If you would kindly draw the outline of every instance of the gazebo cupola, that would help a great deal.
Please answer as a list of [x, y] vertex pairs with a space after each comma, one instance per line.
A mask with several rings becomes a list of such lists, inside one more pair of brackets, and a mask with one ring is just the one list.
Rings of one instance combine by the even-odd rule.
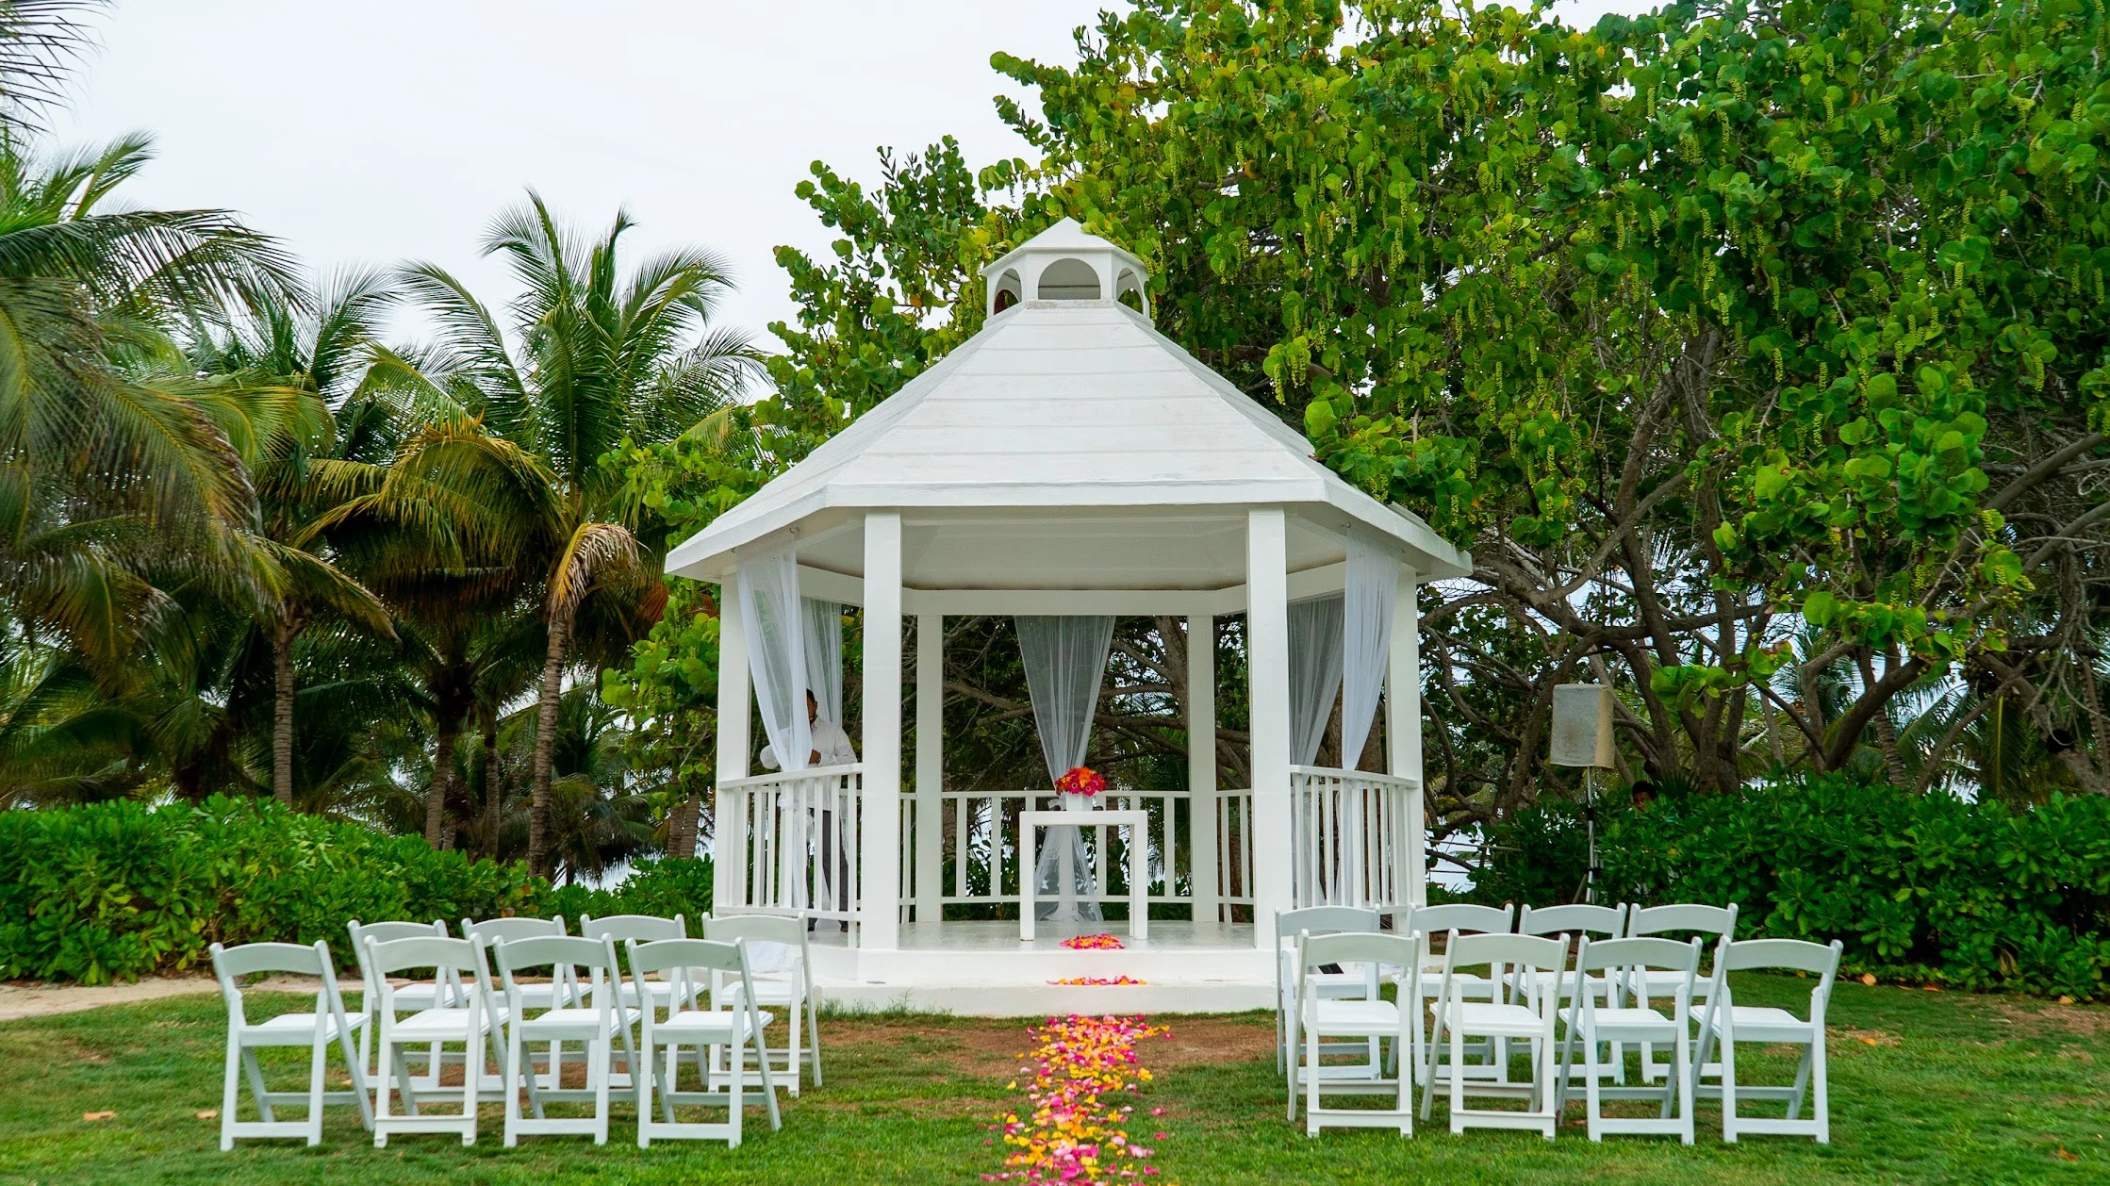
[[1147, 288], [1149, 271], [1137, 256], [1101, 237], [1086, 232], [1075, 220], [1066, 217], [981, 270], [987, 285], [987, 314], [992, 316], [1022, 302], [1085, 302], [1112, 301], [1129, 305], [1148, 316]]

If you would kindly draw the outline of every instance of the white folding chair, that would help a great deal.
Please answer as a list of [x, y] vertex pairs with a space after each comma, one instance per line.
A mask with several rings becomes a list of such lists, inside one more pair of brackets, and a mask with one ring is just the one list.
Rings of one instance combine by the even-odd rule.
[[[741, 1144], [744, 1110], [757, 1103], [765, 1103], [773, 1130], [781, 1129], [781, 1116], [763, 1034], [773, 1018], [758, 1008], [744, 940], [729, 943], [702, 939], [677, 939], [641, 944], [631, 941], [624, 945], [640, 1001], [653, 998], [646, 977], [659, 972], [678, 984], [700, 971], [715, 982], [718, 973], [730, 974], [743, 1003], [741, 1008], [703, 1009], [682, 1006], [679, 992], [660, 1018], [661, 1005], [643, 1005], [640, 1062], [649, 1069], [638, 1095], [638, 1143], [647, 1148], [653, 1138], [725, 1139], [732, 1148]], [[724, 1106], [729, 1114], [722, 1124], [677, 1121], [676, 1106]], [[682, 1090], [680, 1080], [683, 1047], [695, 1050], [689, 1061], [703, 1081], [703, 1090]], [[718, 1061], [716, 1047], [726, 1047], [727, 1084], [723, 1090], [711, 1090], [708, 1068]], [[761, 1073], [760, 1096], [747, 1090], [745, 1077], [750, 1049]], [[656, 1094], [661, 1115], [652, 1111]]]
[[[1844, 945], [1836, 940], [1827, 946], [1796, 940], [1772, 939], [1737, 942], [1725, 939], [1716, 952], [1714, 981], [1707, 1004], [1691, 1006], [1690, 1012], [1700, 1023], [1698, 1062], [1704, 1064], [1712, 1047], [1720, 1046], [1720, 1084], [1697, 1083], [1696, 1094], [1722, 1100], [1724, 1142], [1735, 1142], [1742, 1133], [1812, 1136], [1819, 1143], [1829, 1143], [1825, 1015]], [[1727, 975], [1750, 970], [1792, 971], [1819, 977], [1811, 990], [1808, 1019], [1797, 1018], [1787, 1009], [1735, 1005]], [[1792, 1085], [1750, 1086], [1737, 1081], [1736, 1045], [1740, 1043], [1799, 1046], [1805, 1049]], [[1738, 1104], [1747, 1101], [1785, 1101], [1786, 1118], [1759, 1118], [1738, 1115]], [[1811, 1103], [1811, 1116], [1799, 1117], [1806, 1093]]]
[[[581, 914], [578, 934], [589, 939], [608, 939], [619, 949], [629, 942], [655, 942], [688, 937], [684, 915], [676, 914], [670, 918], [635, 914], [608, 916], [599, 919]], [[672, 999], [672, 981], [661, 977], [646, 983], [655, 1004], [665, 1008]], [[625, 1006], [639, 1006], [638, 989], [635, 981], [618, 978], [611, 983], [618, 984]], [[596, 976], [589, 985], [589, 993], [598, 993], [603, 982]]]
[[[1693, 1089], [1688, 1020], [1702, 943], [1696, 938], [1685, 944], [1662, 938], [1591, 940], [1586, 934], [1580, 941], [1571, 982], [1596, 974], [1608, 985], [1608, 1003], [1599, 1005], [1596, 993], [1571, 983], [1571, 1002], [1560, 1072], [1560, 1098], [1555, 1111], [1564, 1115], [1580, 1047], [1588, 1136], [1598, 1142], [1606, 1133], [1675, 1134], [1687, 1145], [1694, 1143]], [[1624, 1086], [1615, 1066], [1600, 1061], [1601, 1047], [1619, 1061], [1626, 1043], [1661, 1043], [1673, 1047], [1675, 1074], [1660, 1087]], [[1651, 977], [1629, 974], [1642, 972], [1683, 976], [1671, 990], [1668, 1013], [1655, 1008], [1645, 987], [1629, 1000], [1628, 985], [1646, 986]], [[1601, 1104], [1606, 1100], [1660, 1100], [1662, 1113], [1656, 1118], [1604, 1117]]]
[[[371, 1046], [379, 1027], [380, 992], [377, 978], [368, 965], [367, 941], [388, 942], [404, 938], [448, 935], [445, 923], [437, 919], [430, 922], [390, 921], [365, 924], [354, 918], [348, 924], [351, 945], [362, 980], [361, 1014], [365, 1021], [359, 1028], [359, 1047], [362, 1065], [370, 1078], [380, 1073], [382, 1064], [371, 1056]], [[394, 986], [399, 1008], [410, 1012], [459, 1001], [463, 987], [444, 973], [429, 982], [409, 982]], [[437, 1044], [428, 1051], [414, 1054], [427, 1067], [423, 1086], [437, 1088], [444, 1055]]]
[[[1534, 1129], [1551, 1141], [1558, 1120], [1554, 1041], [1559, 1007], [1559, 980], [1566, 973], [1568, 945], [1563, 939], [1501, 934], [1461, 935], [1453, 931], [1447, 938], [1443, 974], [1428, 1045], [1427, 1081], [1432, 1085], [1422, 1093], [1422, 1119], [1428, 1120], [1438, 1078], [1449, 1086], [1451, 1132], [1457, 1135], [1469, 1127]], [[1506, 1059], [1505, 1040], [1527, 1040], [1531, 1046], [1532, 1080], [1528, 1083], [1512, 1083], [1507, 1078], [1475, 1077], [1468, 1061], [1467, 1038], [1484, 1039], [1497, 1059]], [[1465, 969], [1484, 966], [1497, 994], [1493, 1001], [1475, 1000], [1463, 994]], [[1525, 1111], [1467, 1109], [1467, 1094], [1526, 1100]], [[1449, 1066], [1439, 1065], [1436, 1052], [1448, 1045]]]
[[[1567, 936], [1571, 943], [1584, 936], [1602, 939], [1615, 939], [1623, 936], [1628, 909], [1624, 904], [1615, 907], [1589, 904], [1565, 904], [1538, 908], [1527, 905], [1520, 911], [1515, 930], [1518, 934], [1538, 936]], [[1561, 989], [1564, 994], [1575, 990], [1578, 983], [1587, 985], [1598, 998], [1606, 997], [1607, 983], [1601, 975], [1579, 979], [1571, 977], [1563, 979]]]
[[[1410, 972], [1417, 964], [1418, 942], [1403, 935], [1349, 932], [1320, 935], [1305, 933], [1298, 935], [1296, 1004], [1288, 1019], [1288, 1044], [1301, 1053], [1301, 1066], [1290, 1076], [1288, 1116], [1295, 1121], [1300, 1087], [1304, 1096], [1307, 1136], [1316, 1137], [1324, 1127], [1394, 1127], [1403, 1136], [1412, 1135], [1411, 1069], [1417, 1058], [1418, 1018], [1414, 1011], [1373, 996], [1363, 999], [1326, 998], [1319, 993], [1325, 968], [1394, 966]], [[1329, 1076], [1322, 1072], [1326, 1038], [1393, 1043], [1394, 1063], [1403, 1069], [1388, 1079], [1362, 1073], [1346, 1077]], [[1390, 1094], [1396, 1105], [1390, 1109], [1323, 1109], [1323, 1095]]]
[[[518, 978], [520, 971], [547, 968], [553, 987], [577, 986], [577, 968], [616, 979], [622, 975], [612, 941], [545, 935], [498, 942], [491, 950], [505, 996], [508, 1018], [503, 1062], [505, 1145], [512, 1148], [522, 1134], [591, 1134], [596, 1145], [607, 1143], [609, 1098], [616, 1042], [620, 1041], [627, 1066], [637, 1065], [631, 1027], [639, 1011], [616, 1005], [617, 993], [602, 993], [589, 1005], [563, 990], [548, 1007], [536, 1009]], [[583, 1044], [588, 1084], [583, 1090], [563, 1088], [560, 1079], [544, 1087], [525, 1058], [524, 1047], [529, 1043], [548, 1043], [552, 1066], [559, 1065], [564, 1042]], [[595, 1106], [592, 1117], [549, 1118], [544, 1112], [547, 1102], [589, 1101]], [[520, 1093], [525, 1090], [532, 1116], [521, 1116]]]
[[[360, 1053], [354, 1047], [353, 1034], [366, 1017], [347, 1017], [327, 943], [308, 945], [260, 943], [227, 948], [216, 942], [208, 949], [229, 1015], [221, 1120], [220, 1149], [231, 1150], [236, 1139], [304, 1137], [311, 1147], [321, 1142], [323, 1109], [327, 1104], [357, 1102], [363, 1126], [371, 1131], [373, 1120]], [[260, 1023], [247, 1020], [240, 979], [254, 974], [288, 974], [319, 977], [321, 983], [311, 1013], [283, 1013]], [[309, 1047], [311, 1051], [309, 1083], [306, 1092], [269, 1092], [256, 1052], [260, 1047]], [[353, 1089], [347, 1093], [324, 1090], [330, 1045], [338, 1045], [348, 1066]], [[260, 1120], [238, 1121], [238, 1063], [247, 1080]], [[307, 1115], [300, 1121], [278, 1121], [273, 1106], [305, 1104]]]
[[[461, 923], [462, 938], [482, 938], [488, 951], [494, 951], [498, 943], [522, 939], [568, 935], [562, 915], [548, 919], [525, 917], [501, 917], [477, 921], [464, 918]], [[563, 981], [553, 980], [549, 983], [519, 984], [520, 998], [512, 1007], [545, 1010], [556, 1007], [561, 1002], [569, 1002], [579, 995], [578, 983], [570, 969], [558, 969]], [[562, 1044], [554, 1044], [541, 1055], [544, 1085], [554, 1088], [561, 1084], [563, 1053]]]
[[[1401, 979], [1401, 992], [1412, 992], [1417, 1002], [1417, 1025], [1436, 999], [1444, 976], [1444, 956], [1433, 949], [1434, 938], [1454, 932], [1461, 934], [1512, 934], [1514, 907], [1508, 904], [1500, 908], [1473, 904], [1453, 903], [1409, 908], [1405, 913], [1400, 933], [1419, 936], [1420, 965], [1413, 975]], [[1501, 1057], [1494, 1057], [1494, 1044], [1473, 1044], [1474, 1054], [1487, 1060], [1470, 1068], [1468, 1072], [1502, 1080], [1507, 1078], [1506, 1043]], [[1461, 997], [1494, 1000], [1495, 985], [1488, 977], [1460, 971], [1455, 986]], [[1426, 1061], [1417, 1061], [1413, 1073], [1420, 1077], [1426, 1069]], [[1432, 1084], [1426, 1079], [1416, 1080], [1425, 1090]], [[1435, 1051], [1433, 1056], [1440, 1061], [1442, 1052]]]
[[[822, 1084], [820, 1041], [815, 988], [805, 919], [789, 914], [745, 914], [706, 919], [703, 933], [709, 940], [727, 942], [746, 941], [753, 987], [759, 1006], [784, 1009], [788, 1016], [788, 1040], [779, 1074], [788, 1076], [788, 1092], [794, 1098], [800, 1096], [803, 1066], [811, 1063], [815, 1085]], [[726, 1005], [737, 1010], [745, 1004], [739, 986], [729, 987]], [[715, 1002], [718, 985], [712, 984]]]
[[[1732, 902], [1727, 908], [1695, 904], [1674, 904], [1652, 907], [1637, 907], [1630, 910], [1625, 937], [1698, 937], [1706, 942], [1705, 950], [1711, 950], [1718, 940], [1733, 939], [1738, 915], [1738, 905]], [[1678, 979], [1673, 972], [1643, 973], [1644, 982], [1633, 986], [1634, 990], [1645, 990], [1650, 997], [1661, 997], [1674, 989]], [[1643, 1082], [1653, 1082], [1664, 1077], [1670, 1070], [1669, 1065], [1655, 1061], [1652, 1045], [1643, 1045], [1641, 1052], [1641, 1074]], [[1711, 992], [1713, 977], [1711, 970], [1703, 969], [1694, 980], [1694, 1004], [1704, 1004]], [[1719, 1077], [1720, 1070], [1717, 1063], [1700, 1067], [1702, 1077]], [[1645, 980], [1651, 974], [1660, 978], [1653, 982]]]
[[[382, 942], [367, 938], [368, 967], [380, 985], [378, 1059], [382, 1065], [374, 1110], [375, 1147], [385, 1147], [391, 1133], [456, 1132], [465, 1146], [474, 1144], [488, 1039], [506, 1018], [492, 993], [482, 941], [425, 936]], [[443, 1092], [437, 1084], [423, 1085], [411, 1080], [404, 1054], [405, 1046], [431, 1046], [435, 1051], [454, 1044], [462, 1047], [461, 1111], [450, 1114], [426, 1114], [421, 1109], [420, 1095]], [[436, 981], [451, 976], [464, 987], [455, 1001], [414, 1010], [407, 1018], [398, 1015], [407, 1008], [387, 974], [412, 969], [434, 969]], [[406, 1114], [393, 1114], [391, 1096], [396, 1088], [402, 1092]]]
[[[1621, 937], [1626, 921], [1627, 907], [1572, 903], [1545, 907], [1524, 906], [1518, 916], [1515, 934], [1563, 937], [1572, 949], [1580, 938], [1587, 936], [1608, 939]], [[1594, 974], [1582, 977], [1562, 977], [1559, 988], [1564, 997], [1582, 985], [1602, 999], [1606, 996], [1607, 984], [1603, 976]], [[1609, 1056], [1616, 1082], [1624, 1079], [1624, 1050], [1615, 1046]]]
[[[1278, 939], [1277, 980], [1277, 1070], [1293, 1073], [1298, 1057], [1289, 1039], [1288, 1017], [1295, 1009], [1301, 970], [1296, 964], [1299, 939], [1304, 934], [1380, 933], [1382, 919], [1378, 911], [1345, 906], [1325, 905], [1276, 912], [1276, 934]], [[1376, 1000], [1379, 996], [1379, 968], [1369, 964], [1352, 972], [1344, 967], [1333, 971], [1318, 970], [1311, 973], [1320, 999]], [[1329, 1063], [1327, 1070], [1336, 1077], [1354, 1072], [1366, 1072], [1372, 1077], [1382, 1074], [1383, 1068], [1376, 1054], [1376, 1040], [1371, 1041], [1372, 1058], [1360, 1069]]]

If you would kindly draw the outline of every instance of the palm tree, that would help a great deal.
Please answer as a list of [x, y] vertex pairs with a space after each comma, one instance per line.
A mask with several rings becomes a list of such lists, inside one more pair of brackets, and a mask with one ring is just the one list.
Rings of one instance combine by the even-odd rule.
[[529, 854], [530, 869], [547, 874], [550, 856], [549, 808], [560, 697], [582, 605], [595, 595], [627, 600], [634, 608], [657, 580], [640, 561], [641, 544], [622, 515], [620, 477], [599, 462], [625, 442], [666, 442], [730, 404], [758, 369], [759, 356], [743, 334], [710, 326], [713, 302], [729, 288], [728, 270], [716, 257], [698, 250], [678, 250], [647, 260], [625, 278], [618, 267], [618, 242], [632, 224], [622, 213], [599, 239], [586, 240], [561, 229], [532, 190], [526, 204], [496, 219], [483, 243], [484, 253], [504, 255], [524, 291], [508, 309], [515, 341], [510, 344], [497, 319], [455, 277], [431, 263], [409, 266], [403, 281], [440, 325], [432, 385], [453, 395], [497, 432], [542, 459], [553, 476], [551, 541], [541, 579], [540, 611], [547, 629], [532, 770]]
[[256, 419], [253, 430], [234, 438], [258, 492], [255, 532], [278, 577], [278, 593], [260, 608], [272, 647], [274, 684], [272, 765], [273, 793], [283, 804], [294, 804], [295, 644], [319, 611], [327, 609], [379, 635], [394, 636], [386, 612], [372, 594], [325, 557], [322, 523], [338, 501], [358, 491], [377, 489], [397, 436], [389, 408], [359, 389], [366, 374], [376, 317], [396, 298], [382, 274], [352, 271], [299, 302], [269, 299], [223, 334], [204, 330], [193, 338], [192, 359], [225, 400], [273, 408], [279, 414]]
[[[165, 328], [205, 310], [254, 299], [296, 299], [287, 261], [275, 246], [222, 211], [105, 211], [104, 200], [150, 158], [149, 141], [135, 135], [95, 150], [38, 163], [11, 137], [0, 137], [0, 323], [8, 327], [0, 339], [0, 601], [24, 627], [63, 638], [103, 670], [120, 668], [171, 605], [142, 573], [152, 563], [215, 569], [233, 590], [266, 588], [272, 579], [236, 530], [252, 512], [253, 492], [222, 427], [228, 410], [202, 397], [182, 372]], [[0, 92], [5, 90], [10, 28], [0, 20]], [[12, 4], [5, 16], [18, 19], [24, 6]], [[69, 6], [32, 5], [39, 13]]]

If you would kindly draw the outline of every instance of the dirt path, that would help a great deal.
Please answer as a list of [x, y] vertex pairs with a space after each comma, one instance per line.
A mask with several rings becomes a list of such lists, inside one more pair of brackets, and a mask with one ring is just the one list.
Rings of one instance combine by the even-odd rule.
[[[146, 977], [134, 983], [93, 986], [23, 982], [0, 983], [0, 1022], [86, 1010], [106, 1005], [136, 1003], [183, 995], [217, 993], [217, 982], [208, 976]], [[257, 990], [303, 993], [317, 992], [319, 981], [297, 977], [274, 977], [256, 986]]]

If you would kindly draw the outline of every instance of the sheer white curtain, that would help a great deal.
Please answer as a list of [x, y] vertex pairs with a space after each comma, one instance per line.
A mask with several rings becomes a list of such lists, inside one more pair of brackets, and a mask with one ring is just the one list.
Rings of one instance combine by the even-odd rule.
[[1292, 602], [1288, 607], [1290, 677], [1291, 753], [1294, 764], [1308, 765], [1315, 761], [1343, 678], [1343, 643], [1344, 597], [1338, 593]]
[[1400, 574], [1400, 561], [1353, 535], [1348, 540], [1342, 644], [1342, 768], [1357, 769], [1374, 720], [1389, 661], [1390, 638]]
[[787, 772], [806, 768], [812, 747], [810, 729], [804, 701], [809, 669], [803, 641], [805, 632], [795, 551], [786, 549], [740, 562], [737, 582], [751, 658], [750, 667], [764, 729], [772, 751]]
[[804, 611], [803, 654], [807, 688], [814, 692], [820, 717], [839, 725], [843, 725], [842, 632], [843, 605], [833, 602], [805, 599], [803, 603]]
[[[1109, 652], [1114, 620], [1111, 616], [1017, 616], [1015, 620], [1038, 735], [1051, 782], [1083, 762], [1088, 751], [1090, 731]], [[1079, 828], [1050, 828], [1035, 873], [1040, 917], [1062, 920], [1098, 920], [1102, 917], [1098, 902], [1088, 896], [1094, 887]]]

